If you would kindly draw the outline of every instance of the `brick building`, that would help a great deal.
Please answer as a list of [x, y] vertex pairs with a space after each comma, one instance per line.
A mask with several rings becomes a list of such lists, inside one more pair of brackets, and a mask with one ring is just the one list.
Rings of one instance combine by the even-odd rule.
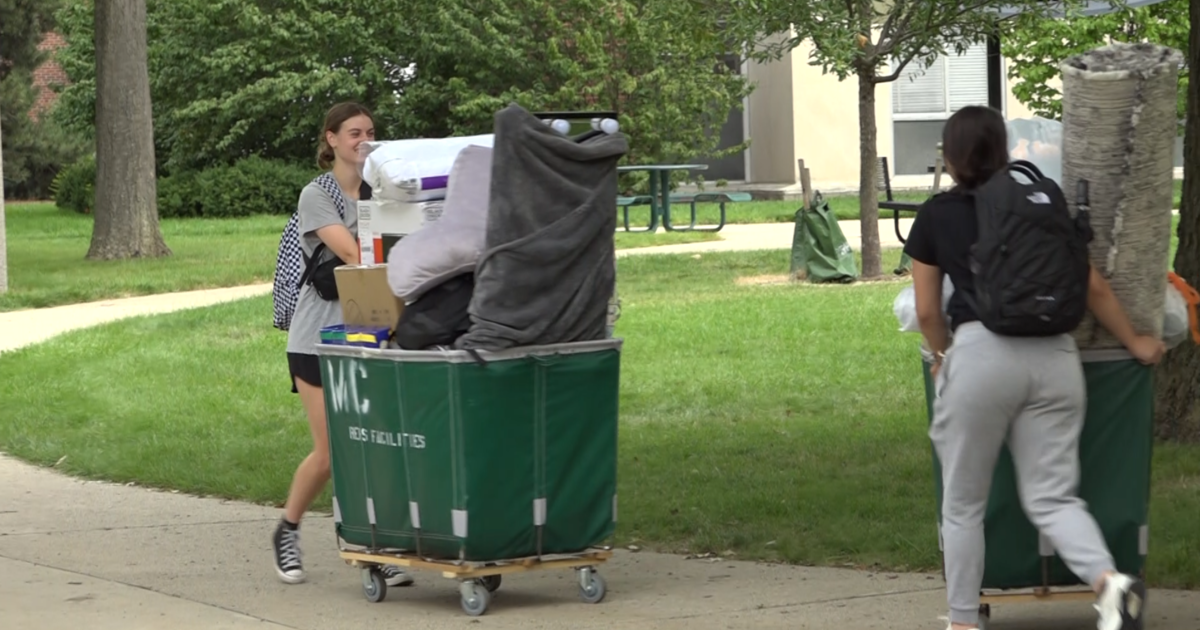
[[[37, 120], [39, 114], [52, 106], [58, 96], [50, 86], [57, 85], [65, 85], [67, 81], [67, 76], [61, 67], [53, 60], [48, 60], [36, 69], [33, 76], [33, 85], [37, 95], [33, 106], [29, 113], [30, 119]], [[38, 48], [42, 51], [52, 52], [65, 45], [65, 41], [59, 34], [51, 32], [45, 36]]]

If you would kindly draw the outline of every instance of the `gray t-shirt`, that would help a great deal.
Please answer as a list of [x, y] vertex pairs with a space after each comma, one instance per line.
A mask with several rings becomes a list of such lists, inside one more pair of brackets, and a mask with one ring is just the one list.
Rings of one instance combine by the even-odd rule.
[[[321, 298], [310, 284], [305, 284], [300, 289], [288, 336], [287, 353], [316, 354], [320, 328], [342, 323], [342, 313], [339, 301], [328, 301]], [[340, 218], [336, 206], [326, 193], [314, 183], [309, 183], [301, 192], [298, 204], [301, 247], [305, 255], [311, 257], [320, 240], [315, 231], [326, 226], [342, 223], [357, 240], [357, 206], [354, 201], [344, 196], [345, 219]], [[335, 258], [335, 254], [328, 248], [322, 253], [321, 262]]]

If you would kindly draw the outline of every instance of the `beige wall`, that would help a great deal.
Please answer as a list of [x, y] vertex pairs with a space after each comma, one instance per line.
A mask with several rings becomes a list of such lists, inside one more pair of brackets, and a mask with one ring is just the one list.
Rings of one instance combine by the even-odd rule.
[[[840, 182], [857, 184], [859, 169], [859, 150], [858, 81], [852, 76], [841, 82], [835, 75], [824, 75], [820, 66], [810, 65], [811, 44], [804, 43], [792, 52], [792, 97], [795, 104], [795, 124], [794, 143], [797, 158], [805, 160], [814, 182]], [[880, 155], [890, 155], [893, 135], [890, 120], [890, 86], [880, 85], [875, 89], [877, 132], [877, 145]]]
[[[748, 184], [794, 184], [799, 181], [796, 159], [804, 159], [816, 188], [831, 192], [857, 189], [859, 180], [858, 87], [854, 76], [840, 82], [835, 75], [825, 75], [819, 66], [810, 65], [811, 44], [805, 42], [779, 61], [766, 64], [748, 63], [748, 74], [755, 87], [748, 100], [747, 114], [750, 142]], [[891, 84], [876, 85], [877, 153], [893, 162], [893, 129], [891, 115]], [[1027, 107], [1018, 102], [1009, 88], [1005, 91], [1007, 118], [1023, 118], [1032, 116]], [[933, 175], [915, 175], [892, 178], [895, 188], [932, 186]]]
[[746, 109], [750, 139], [748, 180], [755, 183], [778, 183], [789, 184], [797, 182], [796, 145], [794, 141], [794, 129], [799, 121], [796, 108], [799, 104], [794, 100], [793, 75], [794, 55], [785, 55], [781, 60], [765, 64], [752, 62], [747, 67], [748, 78], [755, 86]]

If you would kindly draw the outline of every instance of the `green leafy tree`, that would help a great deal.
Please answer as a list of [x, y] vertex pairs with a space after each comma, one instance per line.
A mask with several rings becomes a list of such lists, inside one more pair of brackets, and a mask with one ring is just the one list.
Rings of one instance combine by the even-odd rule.
[[50, 28], [55, 7], [51, 0], [0, 0], [0, 293], [7, 291], [6, 237], [4, 215], [4, 184], [5, 180], [4, 159], [9, 158], [8, 177], [20, 176], [21, 170], [14, 167], [22, 164], [23, 160], [12, 160], [23, 154], [17, 148], [28, 142], [30, 126], [27, 113], [32, 102], [31, 71], [45, 58], [37, 49], [43, 36]]
[[[854, 77], [859, 87], [860, 201], [863, 277], [876, 277], [882, 274], [878, 216], [878, 195], [875, 187], [877, 166], [876, 86], [899, 79], [911, 63], [927, 65], [944, 53], [958, 54], [997, 31], [997, 10], [1003, 6], [1043, 16], [1052, 7], [1043, 0], [817, 0], [796, 3], [792, 0], [743, 0], [732, 3], [715, 3], [709, 6], [714, 11], [738, 16], [729, 23], [736, 40], [753, 43], [753, 59], [774, 59], [807, 41], [814, 45], [810, 63], [843, 80]], [[763, 34], [776, 34], [766, 39]]]
[[493, 113], [511, 101], [530, 109], [618, 109], [622, 129], [631, 136], [631, 161], [677, 161], [741, 150], [741, 145], [717, 152], [717, 129], [751, 90], [745, 78], [721, 65], [721, 56], [736, 49], [699, 4], [664, 0], [635, 2], [624, 0], [475, 0], [447, 4], [413, 16], [419, 26], [411, 56], [416, 69], [398, 104], [401, 135], [433, 135], [490, 130]]
[[[1002, 52], [1009, 61], [1008, 77], [1015, 80], [1010, 86], [1015, 97], [1039, 116], [1056, 120], [1061, 118], [1061, 81], [1060, 64], [1068, 57], [1105, 45], [1110, 41], [1127, 42], [1149, 41], [1187, 51], [1189, 34], [1188, 18], [1189, 0], [1170, 0], [1132, 10], [1118, 0], [1113, 0], [1115, 11], [1093, 16], [1071, 13], [1062, 18], [1047, 19], [1038, 15], [1022, 15], [1005, 24], [1002, 40]], [[1188, 72], [1185, 66], [1179, 74], [1179, 120], [1183, 120], [1186, 114]]]
[[[312, 161], [315, 138], [325, 110], [337, 100], [354, 99], [369, 105], [376, 114], [378, 137], [391, 138], [489, 132], [493, 113], [513, 100], [530, 109], [619, 108], [623, 129], [632, 135], [635, 159], [686, 159], [715, 154], [717, 127], [748, 92], [746, 81], [718, 64], [730, 46], [695, 5], [664, 0], [512, 0], [465, 0], [433, 4], [405, 0], [148, 0], [149, 59], [157, 148], [166, 172], [230, 163], [247, 156]], [[69, 0], [59, 17], [68, 46], [58, 57], [73, 84], [62, 93], [56, 115], [71, 128], [90, 131], [95, 93], [90, 0]]]
[[[388, 104], [402, 85], [402, 54], [393, 50], [402, 37], [400, 4], [391, 0], [301, 1], [203, 0], [147, 0], [148, 63], [154, 116], [156, 148], [165, 171], [197, 169], [214, 164], [230, 164], [248, 155], [315, 159], [315, 139], [325, 110], [337, 100], [356, 99], [376, 106]], [[92, 35], [93, 7], [91, 0], [69, 0], [58, 16], [67, 46], [58, 57], [71, 82], [60, 98], [55, 114], [67, 127], [92, 134], [95, 108], [95, 52]]]
[[52, 29], [57, 0], [0, 0], [0, 115], [5, 132], [2, 147], [5, 161], [6, 197], [36, 197], [45, 193], [54, 172], [63, 161], [74, 159], [80, 149], [56, 132], [52, 125], [40, 124], [30, 119], [29, 112], [34, 104], [36, 95], [33, 85], [33, 72], [49, 55], [37, 49], [46, 33]]

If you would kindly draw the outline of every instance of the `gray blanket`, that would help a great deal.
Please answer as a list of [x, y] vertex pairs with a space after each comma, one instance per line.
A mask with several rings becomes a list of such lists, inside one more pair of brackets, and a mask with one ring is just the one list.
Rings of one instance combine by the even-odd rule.
[[604, 339], [608, 306], [615, 285], [614, 238], [616, 224], [617, 162], [629, 150], [624, 134], [602, 135], [580, 142], [560, 134], [518, 106], [511, 105], [495, 114], [495, 133], [485, 252], [479, 260], [469, 312], [472, 324], [469, 331], [456, 341], [457, 348], [496, 351], [512, 347]]

